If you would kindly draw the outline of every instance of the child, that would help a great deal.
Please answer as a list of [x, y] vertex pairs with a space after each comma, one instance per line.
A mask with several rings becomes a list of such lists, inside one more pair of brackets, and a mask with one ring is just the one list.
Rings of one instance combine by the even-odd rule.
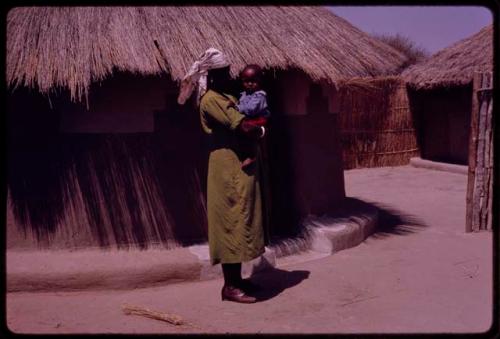
[[[267, 119], [270, 115], [267, 104], [266, 92], [261, 89], [261, 85], [262, 69], [257, 65], [247, 65], [240, 74], [244, 90], [241, 94], [238, 105], [235, 106], [239, 112], [245, 115], [252, 124], [263, 128], [267, 123]], [[244, 168], [255, 162], [256, 156], [257, 146], [253, 140], [243, 140], [240, 146], [242, 150], [244, 158], [241, 168]]]

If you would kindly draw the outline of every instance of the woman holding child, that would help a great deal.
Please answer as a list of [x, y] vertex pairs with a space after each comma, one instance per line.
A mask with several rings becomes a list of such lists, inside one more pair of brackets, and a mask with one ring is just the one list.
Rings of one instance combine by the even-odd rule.
[[[259, 154], [256, 145], [265, 132], [264, 128], [266, 113], [265, 93], [259, 93], [260, 98], [247, 98], [238, 105], [237, 99], [227, 93], [230, 82], [230, 65], [224, 54], [211, 47], [194, 63], [182, 82], [178, 101], [181, 105], [187, 100], [196, 87], [199, 105], [202, 129], [209, 135], [210, 149], [208, 171], [207, 192], [208, 235], [210, 258], [213, 265], [221, 263], [224, 277], [224, 285], [221, 292], [222, 299], [243, 303], [252, 303], [256, 301], [250, 294], [258, 288], [250, 280], [241, 278], [241, 263], [258, 257], [264, 253], [264, 237], [261, 192], [259, 177]], [[258, 79], [260, 69], [241, 72], [243, 76], [250, 74], [247, 78], [249, 83]], [[245, 95], [254, 95], [255, 89], [249, 88]]]

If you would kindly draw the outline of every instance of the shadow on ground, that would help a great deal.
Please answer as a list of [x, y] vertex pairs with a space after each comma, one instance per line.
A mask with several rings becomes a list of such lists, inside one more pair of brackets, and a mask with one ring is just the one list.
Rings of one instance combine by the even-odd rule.
[[[314, 229], [319, 227], [326, 228], [347, 223], [354, 223], [360, 225], [364, 232], [363, 238], [378, 239], [387, 237], [393, 235], [407, 235], [415, 233], [428, 226], [422, 220], [415, 216], [396, 209], [390, 206], [375, 202], [370, 202], [348, 196], [343, 202], [332, 207], [322, 215], [318, 216], [309, 216], [301, 221], [300, 233], [293, 237], [277, 237], [271, 239], [271, 245], [277, 257], [282, 257], [310, 249], [314, 235]], [[378, 216], [375, 227], [366, 227], [367, 224], [373, 223], [374, 214]]]
[[309, 277], [310, 273], [309, 271], [302, 270], [288, 271], [276, 268], [273, 268], [264, 272], [258, 273], [252, 276], [251, 280], [262, 288], [259, 291], [251, 294], [256, 297], [259, 302], [271, 299], [282, 293], [285, 289], [293, 287], [297, 285]]
[[383, 238], [392, 235], [408, 235], [417, 232], [423, 228], [428, 227], [421, 219], [415, 216], [394, 208], [389, 205], [374, 202], [370, 202], [355, 198], [350, 197], [346, 198], [345, 205], [341, 206], [341, 210], [337, 211], [336, 217], [347, 217], [354, 220], [356, 218], [363, 218], [363, 214], [358, 211], [364, 211], [371, 208], [375, 208], [378, 212], [378, 222], [371, 236], [374, 238]]

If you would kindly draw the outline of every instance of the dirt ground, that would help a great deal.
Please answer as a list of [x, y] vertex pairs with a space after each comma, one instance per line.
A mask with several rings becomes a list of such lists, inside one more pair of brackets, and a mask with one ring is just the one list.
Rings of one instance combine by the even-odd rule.
[[[182, 283], [146, 289], [45, 293], [7, 293], [7, 326], [15, 333], [327, 333], [472, 333], [487, 331], [492, 323], [492, 232], [465, 233], [465, 207], [466, 175], [404, 166], [402, 167], [350, 170], [345, 172], [346, 190], [348, 195], [376, 205], [382, 209], [380, 230], [358, 246], [318, 260], [297, 263], [255, 275], [254, 280], [267, 288], [259, 296], [259, 303], [245, 305], [220, 300], [221, 279], [199, 282]], [[121, 303], [144, 306], [155, 310], [177, 314], [190, 324], [177, 326], [160, 321], [122, 313]]]

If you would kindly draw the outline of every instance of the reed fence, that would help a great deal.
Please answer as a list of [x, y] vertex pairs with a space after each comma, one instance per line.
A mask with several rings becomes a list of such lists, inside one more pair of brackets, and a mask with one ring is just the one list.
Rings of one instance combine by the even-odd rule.
[[405, 83], [399, 77], [386, 77], [369, 80], [361, 79], [354, 79], [341, 83], [339, 90], [339, 122], [344, 164], [344, 169], [367, 167], [395, 166], [408, 164], [411, 157], [419, 155], [419, 151]]

